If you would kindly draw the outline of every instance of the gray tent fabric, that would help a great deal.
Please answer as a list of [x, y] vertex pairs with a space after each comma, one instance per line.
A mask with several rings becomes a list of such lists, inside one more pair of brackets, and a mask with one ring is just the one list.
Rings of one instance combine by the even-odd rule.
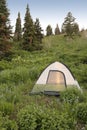
[[63, 64], [59, 62], [55, 62], [51, 64], [46, 68], [45, 69], [41, 74], [39, 78], [33, 88], [31, 93], [48, 93], [52, 92], [51, 93], [53, 92], [55, 96], [55, 92], [59, 92], [65, 90], [66, 88], [70, 88], [75, 87], [79, 89], [80, 89], [80, 87], [77, 81], [76, 79], [75, 81], [75, 79], [71, 72], [66, 65]]

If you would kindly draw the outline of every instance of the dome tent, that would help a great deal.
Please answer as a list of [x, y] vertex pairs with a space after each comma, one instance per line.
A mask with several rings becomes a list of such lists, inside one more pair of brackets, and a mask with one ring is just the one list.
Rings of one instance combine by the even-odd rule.
[[34, 94], [42, 93], [50, 95], [58, 95], [60, 91], [62, 91], [66, 89], [67, 88], [75, 87], [79, 89], [80, 89], [78, 82], [77, 82], [71, 72], [66, 65], [63, 64], [59, 62], [55, 62], [51, 64], [46, 68], [45, 69], [41, 74], [39, 78], [33, 88], [31, 93]]

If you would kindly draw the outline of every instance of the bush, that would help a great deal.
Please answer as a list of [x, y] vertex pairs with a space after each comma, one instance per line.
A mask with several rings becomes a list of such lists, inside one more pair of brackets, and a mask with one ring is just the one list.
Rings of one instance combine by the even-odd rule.
[[87, 123], [87, 103], [82, 103], [78, 105], [77, 108], [77, 118], [80, 122], [85, 123]]
[[1, 79], [0, 77], [0, 82], [3, 83], [9, 84], [9, 83], [13, 84], [13, 83], [17, 85], [18, 84], [25, 83], [28, 79], [29, 81], [29, 69], [28, 69], [24, 67], [19, 67], [15, 68], [13, 69], [15, 70], [11, 69], [12, 70], [9, 69], [5, 70], [0, 73]]
[[0, 71], [1, 71], [5, 69], [11, 69], [11, 62], [5, 61], [7, 60], [3, 60], [1, 61], [0, 62]]
[[65, 91], [61, 92], [60, 96], [60, 100], [66, 103], [70, 103], [72, 105], [76, 103], [76, 104], [80, 102], [84, 101], [84, 96], [82, 92], [81, 94], [81, 91], [75, 88], [71, 89], [71, 88], [67, 89]]
[[9, 116], [3, 117], [1, 113], [0, 114], [0, 130], [18, 130], [18, 128], [16, 122], [13, 120], [11, 120], [7, 117]]
[[33, 110], [32, 112], [32, 108], [31, 110], [28, 106], [26, 109], [22, 109], [18, 114], [18, 122], [19, 130], [35, 130], [36, 126], [36, 120]]
[[68, 113], [60, 113], [56, 110], [55, 109], [51, 110], [50, 110], [47, 108], [43, 106], [44, 107], [33, 105], [31, 106], [27, 106], [27, 107], [22, 109], [18, 114], [18, 124], [19, 130], [71, 130], [75, 129], [75, 123], [76, 123], [74, 118], [69, 116]]

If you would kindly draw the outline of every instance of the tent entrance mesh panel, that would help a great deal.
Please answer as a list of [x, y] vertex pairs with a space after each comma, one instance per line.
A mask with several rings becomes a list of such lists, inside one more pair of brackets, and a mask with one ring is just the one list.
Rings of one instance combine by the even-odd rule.
[[50, 70], [48, 75], [47, 84], [53, 84], [60, 85], [64, 85], [65, 87], [65, 78], [63, 73], [59, 71]]

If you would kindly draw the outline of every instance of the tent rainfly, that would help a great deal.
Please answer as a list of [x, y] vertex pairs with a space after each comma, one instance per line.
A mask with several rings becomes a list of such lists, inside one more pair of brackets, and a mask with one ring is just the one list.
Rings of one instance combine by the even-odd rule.
[[50, 95], [59, 95], [59, 92], [65, 90], [66, 88], [75, 87], [79, 89], [80, 89], [78, 82], [77, 82], [71, 72], [67, 67], [67, 66], [59, 62], [55, 62], [53, 63], [46, 68], [41, 74], [34, 87], [33, 88], [31, 93], [33, 94], [37, 94], [42, 93]]

